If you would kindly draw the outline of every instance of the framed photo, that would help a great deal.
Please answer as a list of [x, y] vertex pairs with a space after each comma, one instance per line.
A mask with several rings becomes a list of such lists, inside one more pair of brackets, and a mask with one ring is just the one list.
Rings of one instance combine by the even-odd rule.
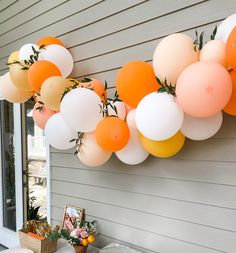
[[62, 228], [67, 230], [70, 232], [71, 232], [76, 228], [80, 227], [80, 225], [84, 218], [84, 210], [83, 208], [66, 205], [64, 209], [64, 212], [62, 222]]

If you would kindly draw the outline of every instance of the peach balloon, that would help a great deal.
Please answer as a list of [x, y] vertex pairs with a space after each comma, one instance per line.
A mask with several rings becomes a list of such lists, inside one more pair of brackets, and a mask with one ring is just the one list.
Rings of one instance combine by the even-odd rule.
[[80, 82], [79, 85], [80, 87], [89, 88], [93, 90], [94, 92], [98, 94], [98, 96], [102, 98], [102, 100], [105, 100], [107, 93], [106, 93], [104, 84], [100, 81], [95, 79], [91, 79], [91, 81], [87, 82]]
[[40, 46], [44, 45], [45, 47], [52, 44], [57, 44], [62, 46], [65, 47], [64, 43], [60, 40], [52, 36], [46, 36], [42, 38], [38, 41], [37, 42], [36, 44], [39, 46]]
[[132, 110], [135, 109], [129, 105], [125, 103], [124, 103], [126, 108], [127, 114]]
[[154, 71], [157, 77], [162, 81], [166, 79], [168, 83], [175, 85], [179, 76], [184, 69], [191, 64], [198, 61], [198, 52], [194, 51], [194, 46], [192, 38], [187, 35], [180, 33], [176, 33], [168, 36], [161, 40], [161, 41], [156, 48], [153, 57], [153, 65]]
[[117, 91], [120, 97], [124, 102], [133, 107], [137, 107], [138, 104], [143, 97], [152, 92], [157, 91], [160, 86], [156, 80], [155, 74], [151, 65], [145, 62], [139, 61], [132, 61], [122, 67], [119, 72], [116, 78], [116, 85]]
[[220, 64], [225, 67], [227, 66], [226, 59], [226, 46], [224, 42], [220, 40], [211, 40], [204, 45], [200, 53], [200, 61], [211, 61], [216, 62]]
[[233, 86], [231, 87], [233, 87], [231, 97], [227, 104], [224, 108], [223, 110], [228, 114], [235, 116], [236, 116], [236, 71], [231, 71], [229, 72], [232, 82]]
[[41, 87], [41, 92], [40, 90], [42, 100], [49, 109], [56, 111], [60, 111], [60, 103], [63, 95], [66, 89], [72, 85], [70, 81], [69, 80], [62, 77], [57, 76], [54, 76], [50, 77], [44, 81]]
[[37, 101], [33, 108], [33, 119], [35, 123], [39, 128], [44, 129], [46, 124], [48, 120], [55, 112], [51, 110], [44, 105], [43, 105], [38, 102]]
[[231, 32], [227, 40], [226, 45], [226, 58], [229, 65], [235, 69], [236, 69], [236, 26]]
[[33, 94], [33, 92], [31, 91], [24, 91], [17, 89], [15, 85], [12, 82], [9, 75], [9, 72], [0, 78], [0, 94], [8, 101], [12, 103], [23, 103], [27, 101]]
[[10, 69], [9, 74], [11, 79], [13, 83], [16, 87], [17, 88], [24, 91], [32, 91], [33, 89], [31, 85], [29, 84], [28, 77], [28, 70], [24, 70], [20, 64], [12, 64], [10, 67]]
[[224, 108], [228, 102], [230, 98], [232, 91], [232, 84], [230, 76], [224, 67], [217, 63], [213, 62], [199, 62], [191, 65], [184, 70], [180, 76], [177, 82], [176, 89], [176, 93], [177, 97], [176, 100], [184, 112], [194, 117], [208, 117], [215, 114]]
[[31, 65], [30, 69], [29, 67], [28, 76], [29, 84], [32, 86], [35, 91], [39, 92], [42, 85], [44, 81], [48, 78], [52, 76], [61, 76], [61, 73], [57, 66], [52, 63], [48, 61], [43, 60], [39, 60]]
[[102, 165], [108, 161], [112, 154], [112, 153], [103, 149], [97, 144], [95, 136], [95, 132], [91, 132], [89, 133], [85, 133], [82, 140], [82, 145], [80, 150], [78, 154], [80, 161], [86, 165], [93, 167], [101, 166]]
[[18, 50], [13, 52], [12, 52], [8, 58], [8, 64], [12, 63], [16, 61], [19, 61], [19, 51]]

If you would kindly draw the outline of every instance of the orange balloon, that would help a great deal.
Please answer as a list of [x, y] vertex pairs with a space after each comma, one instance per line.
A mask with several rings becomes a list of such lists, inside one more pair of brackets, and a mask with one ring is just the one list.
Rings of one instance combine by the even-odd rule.
[[36, 44], [39, 46], [43, 46], [41, 45], [47, 46], [53, 44], [57, 44], [62, 46], [65, 47], [64, 43], [58, 39], [52, 36], [48, 36], [41, 38]]
[[33, 65], [29, 68], [28, 75], [29, 84], [32, 86], [35, 91], [39, 92], [43, 82], [48, 78], [52, 76], [61, 76], [61, 73], [57, 66], [52, 63], [48, 61], [42, 60], [41, 60], [31, 64]]
[[229, 72], [232, 82], [232, 92], [231, 97], [229, 101], [225, 107], [224, 107], [223, 111], [227, 113], [228, 114], [235, 116], [236, 116], [236, 71], [231, 71]]
[[97, 126], [95, 133], [96, 140], [99, 146], [105, 150], [112, 152], [116, 152], [116, 151], [120, 150], [126, 146], [129, 140], [130, 136], [130, 134], [128, 126], [124, 121], [117, 117], [107, 117], [103, 119], [102, 119], [98, 125]]
[[235, 69], [236, 69], [236, 27], [235, 27], [230, 34], [227, 40], [226, 45], [226, 59], [228, 64]]
[[122, 67], [118, 74], [116, 78], [116, 85], [118, 93], [120, 97], [124, 102], [133, 107], [137, 107], [138, 104], [142, 98], [152, 92], [157, 91], [160, 86], [157, 81], [155, 77], [154, 71], [151, 65], [145, 62], [139, 61], [132, 61]]
[[80, 82], [79, 86], [82, 87], [87, 88], [91, 88], [94, 92], [98, 94], [98, 96], [102, 98], [103, 102], [105, 100], [106, 96], [107, 93], [106, 93], [104, 84], [100, 81], [95, 79], [91, 79], [93, 80], [89, 82]]

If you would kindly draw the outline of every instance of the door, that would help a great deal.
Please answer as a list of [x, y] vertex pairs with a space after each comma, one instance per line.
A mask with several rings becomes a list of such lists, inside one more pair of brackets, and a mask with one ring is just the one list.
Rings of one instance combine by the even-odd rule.
[[22, 155], [22, 128], [21, 124], [22, 120], [21, 106], [18, 104], [13, 104], [4, 100], [0, 100], [0, 169], [0, 218], [0, 243], [8, 248], [15, 247], [19, 244], [17, 234], [17, 230], [21, 228], [23, 224], [23, 178], [22, 167], [23, 162]]

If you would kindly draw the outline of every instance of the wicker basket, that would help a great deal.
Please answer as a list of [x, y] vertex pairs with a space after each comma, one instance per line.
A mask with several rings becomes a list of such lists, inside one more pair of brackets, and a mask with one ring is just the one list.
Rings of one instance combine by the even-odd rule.
[[26, 228], [24, 228], [18, 231], [19, 234], [20, 244], [20, 245], [22, 248], [26, 248], [31, 250], [35, 252], [33, 253], [52, 253], [56, 251], [57, 249], [57, 241], [55, 240], [50, 240], [46, 239], [40, 240], [29, 235], [26, 233], [28, 232]]

